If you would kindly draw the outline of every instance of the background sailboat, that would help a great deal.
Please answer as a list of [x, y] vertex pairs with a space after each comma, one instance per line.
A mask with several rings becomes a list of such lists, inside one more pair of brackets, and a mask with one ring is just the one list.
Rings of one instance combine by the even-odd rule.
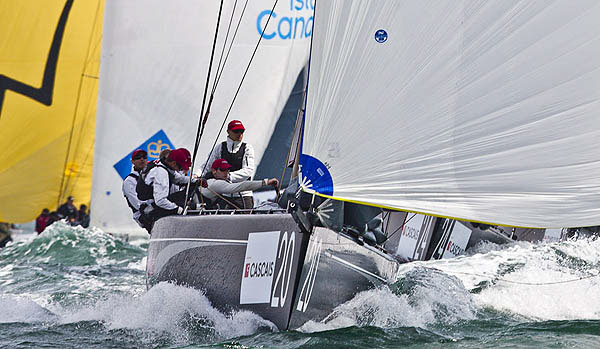
[[104, 7], [104, 0], [76, 1], [71, 0], [51, 1], [9, 1], [0, 2], [0, 148], [4, 150], [0, 154], [0, 221], [19, 223], [30, 221], [38, 215], [44, 207], [54, 209], [70, 195], [74, 196], [77, 204], [90, 201], [99, 60]]
[[[193, 150], [194, 142], [220, 2], [160, 1], [108, 2], [106, 8], [98, 107], [92, 209], [92, 224], [111, 231], [130, 231], [139, 229], [132, 220], [120, 189], [122, 180], [130, 170], [129, 156], [136, 148], [145, 147], [153, 159], [163, 147], [186, 147]], [[243, 120], [248, 130], [244, 139], [254, 145], [257, 165], [260, 161], [274, 128], [299, 74], [306, 64], [312, 27], [312, 7], [304, 2], [291, 3], [281, 1], [276, 7], [229, 117]], [[226, 55], [238, 22], [239, 27], [216, 91], [211, 113], [198, 154], [198, 167], [202, 164], [216, 137], [224, 138], [224, 132], [219, 136], [221, 125], [273, 6], [273, 1], [228, 1], [224, 3], [217, 45], [217, 56], [223, 50], [227, 36]], [[227, 29], [231, 22], [229, 35]]]

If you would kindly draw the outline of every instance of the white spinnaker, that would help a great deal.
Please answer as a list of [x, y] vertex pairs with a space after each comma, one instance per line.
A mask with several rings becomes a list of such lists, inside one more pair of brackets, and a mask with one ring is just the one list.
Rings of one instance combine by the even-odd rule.
[[[99, 91], [92, 196], [92, 225], [111, 231], [130, 231], [139, 230], [121, 193], [122, 180], [113, 166], [159, 130], [163, 130], [175, 147], [185, 147], [192, 151], [194, 144], [220, 1], [145, 1], [110, 1], [106, 4]], [[254, 146], [257, 166], [260, 161], [274, 127], [299, 73], [307, 63], [312, 27], [312, 9], [280, 1], [270, 22], [228, 120], [241, 119], [247, 129], [243, 139]], [[274, 0], [250, 0], [215, 96], [210, 115], [198, 154], [196, 168], [204, 162], [210, 150], [260, 35], [259, 30], [266, 22]], [[235, 0], [226, 0], [224, 6], [213, 70], [214, 75]], [[245, 1], [237, 1], [230, 39], [241, 13]], [[225, 140], [226, 134], [224, 130], [219, 137], [219, 141]]]
[[[503, 1], [455, 0], [418, 1], [408, 0], [319, 1], [315, 10], [315, 25], [309, 79], [303, 153], [318, 159], [329, 168], [333, 183], [333, 197], [436, 215], [517, 226], [540, 227], [600, 225], [600, 152], [597, 145], [600, 134], [600, 14], [599, 1], [551, 1], [507, 0]], [[388, 34], [379, 36], [381, 43], [374, 38], [380, 28]], [[303, 168], [313, 183], [318, 176]]]

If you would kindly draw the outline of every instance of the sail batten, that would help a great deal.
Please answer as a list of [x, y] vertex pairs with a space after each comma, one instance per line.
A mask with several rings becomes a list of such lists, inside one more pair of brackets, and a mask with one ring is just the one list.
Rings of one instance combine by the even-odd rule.
[[600, 152], [594, 151], [600, 130], [600, 62], [592, 58], [600, 56], [600, 29], [596, 23], [600, 13], [600, 4], [594, 1], [568, 2], [536, 2], [516, 0], [498, 2], [462, 1], [360, 1], [335, 0], [319, 3], [316, 13], [304, 137], [300, 165], [305, 189], [343, 200], [446, 217], [524, 227], [563, 227], [600, 225], [600, 207], [594, 200], [600, 189]]

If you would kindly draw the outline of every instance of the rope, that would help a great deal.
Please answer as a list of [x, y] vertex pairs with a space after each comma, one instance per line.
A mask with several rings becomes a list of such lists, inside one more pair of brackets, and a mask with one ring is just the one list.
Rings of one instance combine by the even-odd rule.
[[[266, 22], [261, 32], [261, 34], [252, 54], [235, 94], [229, 107], [219, 131], [216, 135], [214, 143], [210, 149], [214, 149], [215, 146], [227, 120], [232, 109], [236, 99], [241, 89], [242, 85], [251, 65], [261, 41], [262, 41], [266, 28], [272, 17], [275, 8], [279, 0], [275, 0], [274, 4], [270, 12]], [[205, 163], [201, 173], [203, 173], [206, 169], [207, 163]], [[199, 139], [198, 142], [199, 145]]]
[[[495, 278], [496, 280], [508, 283], [524, 285], [541, 286], [546, 285], [563, 284], [580, 281], [600, 276], [600, 275], [590, 275], [582, 277], [576, 279], [572, 279], [552, 282], [536, 283], [528, 282], [524, 282], [509, 280], [501, 278]], [[490, 278], [494, 278], [494, 276], [490, 275], [474, 273], [463, 272], [453, 271], [447, 271], [439, 270], [446, 273], [455, 274], [461, 274], [466, 275], [483, 277]]]
[[409, 219], [404, 221], [402, 225], [397, 228], [393, 233], [386, 237], [385, 241], [383, 242], [382, 243], [382, 244], [386, 242], [396, 233], [401, 229], [411, 220], [416, 216], [416, 213], [413, 213], [413, 214]]
[[[200, 113], [200, 120], [198, 125], [198, 129], [194, 149], [192, 161], [192, 165], [190, 170], [192, 174], [193, 172], [194, 164], [198, 150], [198, 145], [203, 133], [206, 120], [208, 116], [208, 112], [203, 116], [205, 108], [206, 99], [208, 92], [213, 61], [215, 52], [217, 39], [218, 35], [218, 31], [220, 23], [224, 0], [221, 0], [220, 5], [215, 32], [209, 65], [208, 70], [203, 99], [203, 101]], [[190, 175], [186, 190], [186, 203], [187, 203], [191, 184], [192, 176]], [[188, 205], [186, 204], [186, 207], [184, 209], [184, 216], [187, 212]], [[208, 106], [212, 103], [213, 96], [212, 94]]]
[[[230, 44], [227, 54], [223, 63], [222, 68], [219, 63], [220, 71], [218, 70], [217, 76], [213, 89], [213, 93], [215, 92], [218, 84], [220, 80], [229, 56], [240, 26], [248, 3], [248, 0], [246, 0], [245, 4], [240, 15], [240, 17]], [[233, 14], [232, 12], [232, 16], [230, 21], [234, 20], [233, 19]], [[234, 5], [234, 12], [235, 10], [235, 3]], [[226, 43], [227, 41], [227, 37], [225, 41]], [[229, 32], [229, 27], [228, 30]]]
[[236, 205], [230, 201], [228, 200], [223, 196], [218, 193], [217, 193], [211, 189], [207, 187], [206, 189], [207, 189], [217, 196], [218, 197], [222, 199], [230, 205], [231, 205], [236, 209], [240, 210], [241, 208]]

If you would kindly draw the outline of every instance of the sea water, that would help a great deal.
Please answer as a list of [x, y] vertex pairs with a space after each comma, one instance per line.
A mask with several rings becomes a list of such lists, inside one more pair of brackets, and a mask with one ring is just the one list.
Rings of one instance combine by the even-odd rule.
[[542, 244], [519, 243], [503, 246], [484, 244], [468, 255], [454, 259], [402, 265], [395, 282], [387, 286], [360, 293], [351, 300], [335, 309], [324, 321], [307, 323], [297, 331], [277, 331], [270, 322], [251, 312], [222, 313], [213, 308], [201, 291], [165, 283], [146, 291], [144, 272], [148, 238], [123, 240], [93, 228], [72, 227], [58, 221], [39, 236], [32, 234], [0, 250], [0, 348], [55, 347], [65, 348], [212, 347], [240, 348], [267, 347], [303, 348], [308, 347], [462, 347], [600, 347], [600, 240], [581, 240]]

